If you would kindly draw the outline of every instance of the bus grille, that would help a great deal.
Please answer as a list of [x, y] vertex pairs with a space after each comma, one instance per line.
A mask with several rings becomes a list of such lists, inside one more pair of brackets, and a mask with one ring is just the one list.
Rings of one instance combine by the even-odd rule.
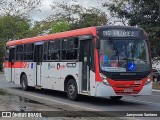
[[145, 77], [144, 76], [140, 75], [131, 75], [133, 76], [129, 75], [122, 75], [124, 76], [120, 75], [116, 75], [112, 76], [113, 81], [114, 80], [118, 80], [116, 81], [121, 80], [141, 80]]

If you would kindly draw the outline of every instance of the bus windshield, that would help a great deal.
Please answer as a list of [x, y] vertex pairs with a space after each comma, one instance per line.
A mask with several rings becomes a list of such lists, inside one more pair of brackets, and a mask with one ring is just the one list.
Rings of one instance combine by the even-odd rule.
[[115, 39], [102, 39], [101, 38], [99, 55], [100, 59], [100, 66], [101, 70], [109, 72], [141, 72], [150, 70], [151, 65], [150, 64], [149, 58], [148, 47], [146, 40], [137, 40]]

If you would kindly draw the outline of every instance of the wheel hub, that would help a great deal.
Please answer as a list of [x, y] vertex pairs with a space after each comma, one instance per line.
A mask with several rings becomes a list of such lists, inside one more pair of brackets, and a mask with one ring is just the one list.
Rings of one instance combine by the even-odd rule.
[[74, 95], [75, 90], [75, 86], [71, 85], [69, 87], [69, 93], [70, 95]]

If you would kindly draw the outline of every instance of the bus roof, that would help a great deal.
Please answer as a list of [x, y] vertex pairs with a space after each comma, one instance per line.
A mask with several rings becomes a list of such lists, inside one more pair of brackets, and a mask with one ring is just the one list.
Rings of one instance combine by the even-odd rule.
[[91, 27], [79, 29], [68, 31], [58, 33], [52, 34], [41, 36], [34, 37], [30, 38], [28, 38], [17, 40], [10, 41], [6, 43], [6, 46], [11, 46], [21, 44], [32, 43], [40, 41], [50, 40], [54, 39], [53, 40], [55, 39], [68, 37], [77, 36], [88, 34], [92, 34], [92, 35], [96, 36], [97, 32], [96, 34], [96, 28], [97, 30], [101, 29], [105, 29], [110, 28], [108, 29], [112, 28], [110, 29], [114, 28], [119, 29], [117, 28], [123, 29], [127, 29], [142, 30], [143, 32], [143, 29], [129, 26], [109, 26], [105, 25], [107, 26], [101, 26]]
[[91, 34], [96, 35], [96, 27], [87, 27], [89, 28], [84, 28], [75, 30], [67, 31], [58, 33], [52, 34], [41, 36], [34, 37], [30, 38], [23, 39], [10, 41], [6, 43], [6, 46], [10, 46], [22, 44], [32, 43], [40, 41], [50, 40], [55, 39], [68, 37], [77, 36], [88, 34]]

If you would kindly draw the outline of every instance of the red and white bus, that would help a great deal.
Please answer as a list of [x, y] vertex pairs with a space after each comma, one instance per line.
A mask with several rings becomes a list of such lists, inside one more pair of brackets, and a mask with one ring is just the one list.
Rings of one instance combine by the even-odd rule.
[[7, 82], [12, 82], [16, 84], [20, 84], [23, 90], [28, 90], [29, 86], [30, 87], [49, 89], [68, 92], [67, 93], [68, 98], [72, 100], [76, 100], [78, 94], [100, 97], [109, 97], [115, 100], [121, 99], [123, 96], [128, 95], [138, 96], [141, 95], [150, 95], [152, 90], [151, 60], [150, 55], [149, 43], [147, 35], [143, 29], [131, 27], [121, 26], [100, 26], [98, 27], [92, 27], [80, 29], [42, 36], [18, 40], [10, 41], [6, 43], [6, 55], [4, 67], [5, 67], [5, 74]]

